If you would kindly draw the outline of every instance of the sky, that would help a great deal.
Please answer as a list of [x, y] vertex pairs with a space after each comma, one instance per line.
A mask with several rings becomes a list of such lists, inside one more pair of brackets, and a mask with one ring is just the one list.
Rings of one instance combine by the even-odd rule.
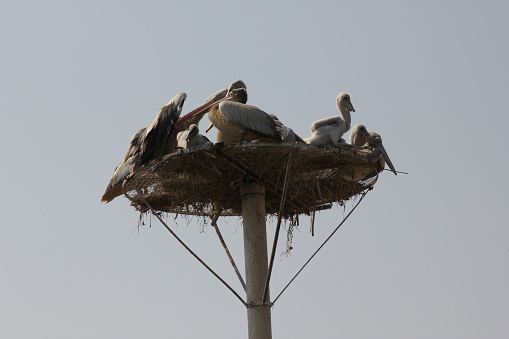
[[[6, 1], [0, 2], [0, 144], [2, 184], [0, 254], [0, 338], [247, 338], [247, 318], [244, 306], [176, 242], [157, 220], [148, 218], [139, 228], [139, 215], [123, 196], [104, 206], [99, 200], [133, 133], [149, 123], [163, 105], [178, 92], [187, 92], [184, 113], [198, 106], [206, 97], [240, 78], [248, 85], [249, 103], [272, 113], [305, 138], [313, 121], [338, 114], [334, 101], [339, 92], [348, 92], [356, 111], [352, 116], [352, 124], [362, 123], [380, 134], [396, 169], [410, 174], [384, 173], [353, 214], [286, 291], [271, 309], [273, 338], [503, 338], [509, 336], [509, 230], [506, 219], [509, 162], [504, 134], [509, 124], [504, 98], [509, 88], [508, 2], [504, 1], [278, 1]], [[310, 219], [304, 216], [294, 234], [292, 255], [282, 256], [284, 241], [279, 242], [270, 292], [275, 296], [344, 217], [356, 201], [348, 201], [345, 209], [338, 207], [317, 213], [314, 238], [309, 231]], [[211, 227], [198, 218], [167, 218], [170, 225], [200, 256], [240, 293], [241, 287]], [[236, 260], [242, 262], [242, 220], [233, 216], [217, 221]], [[269, 240], [274, 236], [276, 221], [267, 219]], [[206, 129], [207, 118], [199, 126]]]

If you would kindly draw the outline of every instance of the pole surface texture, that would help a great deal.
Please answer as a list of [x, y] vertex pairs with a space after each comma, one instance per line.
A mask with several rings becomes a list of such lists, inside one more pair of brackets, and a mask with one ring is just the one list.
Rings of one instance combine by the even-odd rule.
[[248, 327], [249, 339], [272, 339], [271, 326], [271, 311], [269, 303], [270, 298], [267, 294], [267, 304], [262, 300], [268, 271], [267, 239], [266, 230], [265, 201], [265, 189], [263, 185], [253, 182], [254, 183], [244, 184], [241, 189], [244, 244], [246, 279], [246, 302], [252, 306], [247, 307]]

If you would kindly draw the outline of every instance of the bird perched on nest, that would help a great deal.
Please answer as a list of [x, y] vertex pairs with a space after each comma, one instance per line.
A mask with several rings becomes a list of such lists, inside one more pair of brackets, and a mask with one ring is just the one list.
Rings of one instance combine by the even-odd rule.
[[[375, 132], [368, 132], [365, 126], [361, 124], [357, 124], [352, 129], [349, 139], [350, 144], [370, 149], [371, 153], [366, 157], [370, 163], [375, 164], [375, 169], [377, 173], [383, 171], [386, 163], [394, 174], [398, 175], [383, 145], [381, 136]], [[358, 168], [342, 177], [345, 179], [351, 181], [356, 181], [365, 179], [374, 172], [372, 168]]]
[[306, 142], [290, 128], [284, 125], [275, 115], [267, 113], [255, 106], [246, 105], [248, 97], [246, 87], [232, 87], [235, 83], [229, 86], [228, 93], [229, 99], [226, 99], [210, 108], [209, 112], [209, 116], [211, 123], [207, 129], [207, 133], [214, 125], [218, 129], [217, 136], [217, 143], [223, 142], [228, 144], [257, 141], [292, 143], [299, 142], [304, 143]]
[[161, 108], [156, 116], [148, 126], [139, 130], [132, 137], [127, 151], [122, 162], [115, 168], [114, 173], [101, 200], [104, 204], [122, 194], [122, 184], [124, 180], [142, 166], [154, 159], [159, 158], [166, 154], [171, 152], [173, 147], [171, 134], [177, 120], [181, 113], [184, 102], [187, 96], [185, 93], [177, 93], [166, 105]]
[[186, 130], [178, 133], [177, 137], [178, 143], [178, 147], [186, 149], [189, 148], [209, 143], [211, 143], [209, 139], [201, 134], [199, 134], [199, 129], [197, 125], [193, 124]]
[[337, 145], [340, 143], [345, 143], [345, 139], [342, 139], [342, 135], [349, 130], [351, 123], [351, 116], [350, 112], [356, 112], [351, 102], [349, 94], [342, 92], [336, 97], [336, 104], [342, 116], [337, 116], [321, 119], [316, 121], [310, 126], [311, 136], [305, 139], [306, 143], [314, 145], [323, 145], [330, 144]]
[[[122, 186], [123, 182], [138, 169], [147, 164], [153, 160], [160, 159], [165, 155], [173, 152], [178, 143], [177, 136], [180, 132], [188, 130], [192, 124], [197, 125], [202, 118], [208, 111], [211, 106], [226, 96], [228, 89], [223, 89], [208, 97], [201, 106], [193, 110], [184, 116], [180, 117], [184, 102], [187, 97], [186, 93], [179, 93], [166, 104], [147, 127], [141, 129], [132, 137], [127, 151], [122, 162], [115, 168], [114, 173], [101, 200], [103, 203], [107, 203], [123, 193]], [[237, 80], [230, 85], [229, 88], [236, 88], [240, 87], [245, 88], [245, 83], [241, 80]]]
[[209, 110], [209, 117], [213, 126], [218, 129], [217, 142], [232, 143], [237, 143], [256, 141], [272, 141], [281, 142], [283, 138], [274, 121], [267, 113], [257, 107], [246, 104], [247, 100], [247, 90], [244, 88], [233, 88], [229, 87], [227, 99], [213, 105]]

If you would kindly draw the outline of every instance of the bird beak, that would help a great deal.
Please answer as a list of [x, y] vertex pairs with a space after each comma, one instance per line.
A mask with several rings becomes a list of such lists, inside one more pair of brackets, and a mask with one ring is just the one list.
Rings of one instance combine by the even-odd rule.
[[351, 104], [350, 99], [347, 104], [347, 105], [349, 109], [349, 111], [354, 112], [355, 112], [355, 110], [352, 103]]
[[209, 109], [216, 104], [217, 104], [222, 101], [228, 100], [232, 98], [232, 95], [228, 94], [225, 97], [218, 100], [203, 104], [203, 105], [193, 110], [193, 111], [187, 114], [192, 114], [193, 117], [205, 112]]
[[396, 176], [397, 174], [397, 173], [386, 151], [382, 143], [375, 143], [376, 147], [380, 150], [385, 161], [391, 170]]

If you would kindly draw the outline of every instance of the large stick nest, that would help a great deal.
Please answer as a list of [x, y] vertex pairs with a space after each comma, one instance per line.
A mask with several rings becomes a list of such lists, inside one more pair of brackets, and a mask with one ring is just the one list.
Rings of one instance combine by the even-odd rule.
[[166, 156], [154, 165], [143, 167], [124, 183], [124, 189], [136, 210], [144, 213], [149, 210], [147, 203], [155, 212], [164, 212], [205, 216], [217, 213], [223, 216], [238, 216], [242, 214], [240, 189], [241, 185], [254, 180], [263, 184], [266, 189], [266, 214], [278, 215], [285, 186], [285, 176], [288, 172], [286, 187], [287, 192], [282, 211], [282, 217], [286, 219], [320, 210], [331, 208], [334, 203], [341, 203], [360, 193], [375, 183], [377, 175], [376, 167], [367, 160], [371, 150], [345, 144], [338, 147], [321, 147], [299, 144], [284, 145], [271, 143], [248, 143], [241, 145], [208, 144], [196, 148], [181, 150]]

